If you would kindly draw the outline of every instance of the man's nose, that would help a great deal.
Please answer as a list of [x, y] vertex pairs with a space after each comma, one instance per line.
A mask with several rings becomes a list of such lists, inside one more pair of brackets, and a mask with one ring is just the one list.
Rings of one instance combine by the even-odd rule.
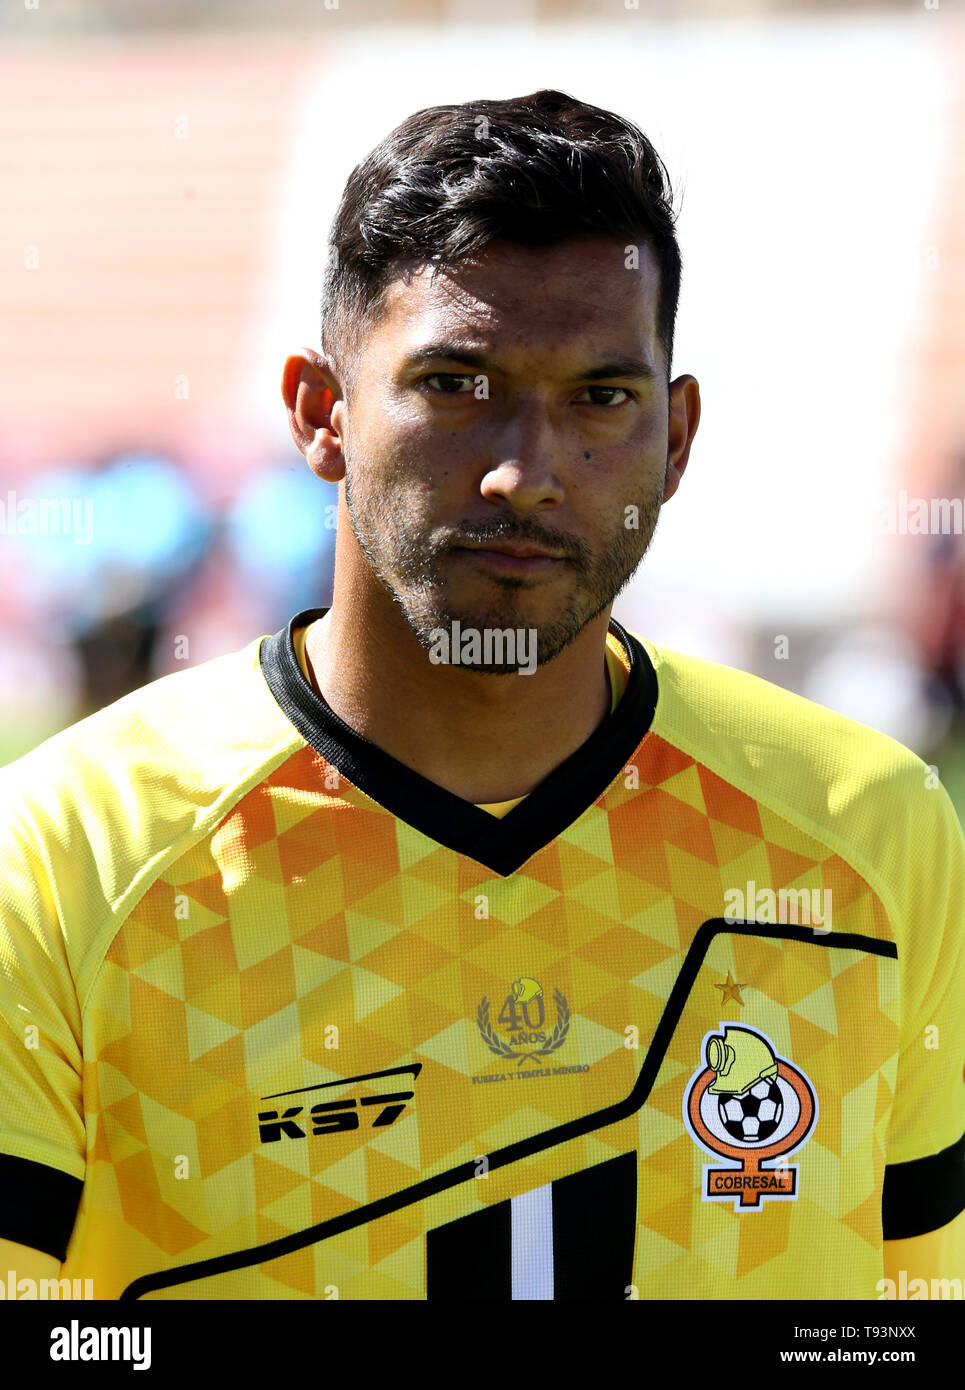
[[520, 510], [562, 502], [564, 495], [561, 473], [562, 455], [558, 424], [546, 402], [538, 398], [531, 397], [517, 402], [507, 414], [493, 444], [490, 466], [481, 484], [482, 494], [494, 500], [501, 499]]

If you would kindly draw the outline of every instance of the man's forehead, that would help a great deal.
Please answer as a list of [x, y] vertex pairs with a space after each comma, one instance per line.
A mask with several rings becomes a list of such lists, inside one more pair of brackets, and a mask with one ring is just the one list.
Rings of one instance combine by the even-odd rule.
[[547, 247], [530, 247], [501, 242], [492, 243], [477, 258], [448, 269], [422, 265], [401, 267], [382, 297], [381, 329], [398, 342], [437, 341], [460, 334], [479, 343], [508, 337], [519, 346], [525, 338], [585, 339], [597, 331], [612, 333], [620, 325], [641, 335], [644, 342], [655, 340], [660, 269], [648, 244], [629, 249], [619, 238], [599, 237]]

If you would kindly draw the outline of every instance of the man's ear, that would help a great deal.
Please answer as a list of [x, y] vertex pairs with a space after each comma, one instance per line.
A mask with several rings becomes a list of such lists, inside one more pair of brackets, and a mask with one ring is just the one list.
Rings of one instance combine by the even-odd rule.
[[281, 388], [293, 440], [314, 473], [324, 481], [338, 483], [345, 476], [345, 463], [342, 442], [345, 408], [343, 391], [332, 360], [304, 346], [286, 358], [283, 369]]
[[671, 382], [668, 425], [668, 451], [663, 502], [668, 501], [675, 493], [688, 463], [690, 451], [700, 418], [701, 408], [698, 382], [693, 376], [683, 375]]

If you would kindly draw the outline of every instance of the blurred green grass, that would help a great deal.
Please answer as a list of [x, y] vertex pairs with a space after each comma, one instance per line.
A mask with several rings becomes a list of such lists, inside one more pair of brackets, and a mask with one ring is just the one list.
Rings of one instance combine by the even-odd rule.
[[960, 733], [949, 738], [931, 758], [932, 763], [937, 767], [940, 780], [945, 787], [957, 811], [960, 822], [965, 826], [965, 733]]
[[19, 707], [15, 710], [5, 709], [0, 718], [0, 767], [13, 761], [59, 731], [62, 726], [46, 710], [27, 711]]

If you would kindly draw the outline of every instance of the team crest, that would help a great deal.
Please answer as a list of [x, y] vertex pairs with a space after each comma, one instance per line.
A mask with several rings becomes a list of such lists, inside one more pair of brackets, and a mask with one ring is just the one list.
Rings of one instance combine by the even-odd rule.
[[541, 1066], [541, 1059], [557, 1050], [565, 1040], [570, 1027], [570, 1013], [566, 998], [558, 988], [554, 992], [556, 1019], [552, 1029], [547, 1026], [545, 999], [542, 984], [530, 977], [520, 977], [512, 985], [494, 1022], [490, 1016], [490, 1001], [484, 996], [477, 1009], [477, 1023], [484, 1042], [491, 1051], [505, 1059], [514, 1059], [519, 1067], [529, 1060]]
[[704, 1165], [703, 1201], [733, 1201], [735, 1211], [761, 1211], [763, 1199], [797, 1200], [799, 1165], [788, 1165], [785, 1158], [805, 1142], [818, 1118], [817, 1098], [810, 1078], [777, 1053], [770, 1039], [750, 1027], [721, 1023], [722, 1034], [708, 1033], [702, 1043], [705, 1064], [691, 1076], [683, 1100], [683, 1118], [693, 1140], [706, 1151], [727, 1161], [724, 1166]]

